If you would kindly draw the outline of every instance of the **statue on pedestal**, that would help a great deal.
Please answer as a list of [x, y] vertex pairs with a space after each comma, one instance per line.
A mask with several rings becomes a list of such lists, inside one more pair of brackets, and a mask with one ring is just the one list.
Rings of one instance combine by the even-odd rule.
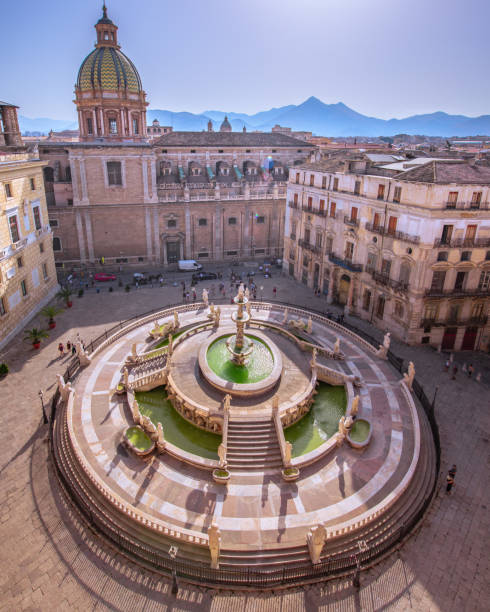
[[62, 402], [66, 403], [68, 401], [70, 394], [73, 390], [70, 382], [65, 383], [64, 379], [62, 375], [58, 374], [57, 376], [58, 382], [58, 387], [60, 395]]
[[165, 442], [164, 438], [163, 427], [161, 422], [158, 422], [157, 427], [157, 439], [156, 443], [157, 445], [157, 449], [159, 453], [163, 453], [165, 449]]
[[285, 467], [289, 467], [291, 465], [292, 453], [292, 443], [291, 443], [287, 441], [285, 443], [285, 455], [284, 459]]
[[317, 349], [315, 348], [313, 348], [312, 353], [312, 358], [310, 362], [310, 365], [312, 369], [316, 367], [317, 365], [317, 360], [316, 362], [317, 354]]
[[311, 315], [308, 319], [306, 327], [306, 332], [309, 334], [313, 333], [312, 332], [312, 320]]
[[352, 416], [356, 416], [358, 412], [360, 396], [358, 395], [353, 398], [353, 399], [351, 407], [351, 414]]
[[231, 396], [230, 394], [226, 394], [224, 397], [223, 402], [223, 410], [225, 413], [229, 411], [230, 410]]
[[91, 358], [83, 347], [83, 346], [80, 340], [78, 340], [75, 344], [77, 356], [78, 356], [80, 363], [81, 367], [88, 366], [91, 362]]
[[320, 558], [323, 547], [324, 546], [327, 534], [325, 527], [321, 524], [311, 528], [307, 535], [307, 542], [311, 558], [312, 564], [317, 564], [320, 562]]
[[404, 374], [403, 379], [410, 391], [412, 391], [412, 386], [415, 375], [415, 369], [414, 365], [412, 361], [410, 361], [408, 367], [408, 372]]
[[285, 308], [282, 321], [282, 324], [285, 325], [287, 324], [288, 314], [288, 308]]
[[215, 311], [215, 327], [219, 327], [220, 323], [221, 310], [220, 306], [218, 306]]
[[211, 556], [211, 566], [214, 570], [219, 568], [219, 556], [221, 536], [219, 527], [216, 523], [212, 523], [207, 532], [209, 540], [209, 545]]
[[337, 337], [333, 348], [334, 354], [338, 355], [340, 352], [340, 339], [341, 338]]
[[174, 329], [177, 329], [180, 325], [178, 314], [178, 312], [176, 311], [173, 312], [174, 322]]
[[135, 424], [141, 424], [141, 421], [142, 417], [139, 409], [139, 405], [137, 401], [138, 400], [134, 400], [131, 406], [132, 415], [134, 420]]
[[223, 469], [225, 469], [227, 465], [226, 458], [226, 448], [225, 446], [222, 442], [218, 447], [217, 451], [219, 459], [219, 467]]
[[376, 356], [383, 359], [387, 359], [387, 354], [390, 347], [391, 338], [390, 337], [390, 332], [387, 332], [384, 336], [383, 345], [380, 345], [379, 348], [376, 353]]
[[208, 291], [205, 287], [202, 292], [202, 299], [205, 305], [208, 306], [208, 302], [209, 298], [208, 295]]

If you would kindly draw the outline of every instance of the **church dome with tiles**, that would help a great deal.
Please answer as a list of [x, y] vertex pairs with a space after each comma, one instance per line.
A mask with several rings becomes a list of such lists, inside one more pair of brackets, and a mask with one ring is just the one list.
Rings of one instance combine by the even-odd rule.
[[104, 3], [102, 16], [96, 24], [97, 41], [94, 49], [83, 61], [79, 69], [75, 89], [76, 103], [79, 116], [80, 139], [84, 141], [99, 140], [125, 141], [142, 140], [146, 138], [146, 97], [138, 71], [132, 62], [120, 49], [117, 38], [117, 27], [107, 15], [107, 9]]

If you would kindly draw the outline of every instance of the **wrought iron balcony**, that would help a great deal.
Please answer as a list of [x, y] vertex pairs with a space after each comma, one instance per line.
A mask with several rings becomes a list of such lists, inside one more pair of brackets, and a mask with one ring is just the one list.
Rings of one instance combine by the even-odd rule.
[[438, 319], [422, 319], [420, 325], [423, 328], [431, 326], [431, 327], [452, 326], [483, 326], [487, 324], [488, 320], [488, 316], [480, 316], [464, 318], [447, 316], [449, 317]]
[[459, 297], [472, 296], [476, 297], [481, 296], [490, 296], [490, 288], [457, 288], [449, 289], [435, 288], [431, 287], [425, 291], [425, 297]]
[[289, 207], [294, 209], [298, 209], [298, 203], [296, 203], [293, 201], [289, 201], [288, 204]]
[[359, 227], [359, 219], [355, 219], [346, 215], [344, 217], [344, 223], [355, 227]]
[[362, 264], [353, 263], [351, 260], [346, 259], [342, 259], [336, 256], [331, 252], [328, 257], [330, 262], [334, 263], [334, 264], [344, 268], [353, 272], [362, 272], [363, 268]]
[[434, 248], [475, 248], [490, 247], [490, 238], [470, 238], [448, 239], [444, 239], [440, 238], [435, 240], [434, 244]]
[[396, 291], [407, 293], [409, 288], [408, 283], [392, 279], [387, 275], [374, 271], [370, 271], [372, 277], [376, 282], [385, 286], [390, 287]]
[[383, 235], [406, 242], [416, 244], [420, 244], [420, 236], [412, 235], [406, 233], [399, 230], [391, 231], [387, 228], [367, 222], [365, 225], [365, 229], [368, 231], [382, 235]]
[[301, 239], [297, 242], [299, 242], [299, 246], [316, 254], [321, 254], [321, 248], [317, 247], [302, 239]]

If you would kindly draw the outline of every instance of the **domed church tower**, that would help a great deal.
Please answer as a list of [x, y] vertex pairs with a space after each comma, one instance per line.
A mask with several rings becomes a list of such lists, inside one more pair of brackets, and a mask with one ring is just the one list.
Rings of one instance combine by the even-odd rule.
[[146, 95], [143, 90], [140, 77], [133, 63], [121, 52], [117, 40], [117, 26], [107, 17], [107, 9], [104, 2], [102, 17], [95, 26], [97, 34], [97, 42], [93, 51], [85, 58], [80, 67], [75, 88], [75, 103], [77, 107], [80, 136], [80, 141], [90, 141], [101, 138], [113, 141], [140, 141], [146, 139]]

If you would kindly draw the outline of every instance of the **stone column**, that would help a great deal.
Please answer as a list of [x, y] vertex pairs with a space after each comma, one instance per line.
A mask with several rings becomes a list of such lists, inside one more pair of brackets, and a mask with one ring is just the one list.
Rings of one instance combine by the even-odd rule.
[[94, 108], [92, 112], [93, 128], [93, 135], [96, 136], [98, 135], [97, 124], [96, 110]]
[[148, 169], [147, 158], [143, 157], [141, 161], [142, 171], [143, 188], [144, 202], [147, 203], [150, 201], [149, 196], [148, 173]]
[[80, 258], [81, 262], [83, 263], [87, 261], [86, 254], [85, 243], [83, 233], [83, 229], [81, 215], [81, 211], [76, 211], [75, 216], [75, 221], [77, 230], [77, 234], [79, 246]]
[[185, 259], [191, 259], [191, 218], [190, 205], [187, 203], [185, 206]]
[[152, 196], [151, 198], [152, 202], [157, 203], [158, 201], [158, 192], [156, 176], [156, 158], [150, 158], [149, 161], [150, 165], [151, 179], [151, 188]]
[[91, 223], [90, 211], [85, 209], [84, 213], [84, 217], [86, 230], [87, 243], [88, 251], [88, 256], [90, 261], [95, 261], [94, 247], [93, 242], [93, 237]]
[[80, 174], [81, 189], [82, 193], [81, 202], [84, 204], [88, 204], [88, 196], [86, 176], [85, 169], [85, 162], [84, 158], [79, 160]]
[[77, 166], [76, 162], [77, 158], [70, 155], [69, 157], [70, 163], [72, 181], [72, 185], [74, 205], [79, 204], [80, 200], [79, 188], [78, 187]]
[[223, 217], [221, 205], [218, 201], [216, 204], [215, 221], [215, 234], [214, 241], [215, 249], [214, 258], [218, 260], [223, 260]]
[[[145, 224], [146, 246], [146, 252], [147, 260], [150, 261], [152, 260], [152, 243], [151, 220], [151, 211], [149, 207], [145, 207]], [[146, 162], [144, 165], [146, 166]]]
[[161, 254], [160, 246], [159, 225], [159, 219], [158, 208], [154, 206], [153, 211], [153, 224], [154, 238], [155, 262], [158, 263], [160, 262]]

